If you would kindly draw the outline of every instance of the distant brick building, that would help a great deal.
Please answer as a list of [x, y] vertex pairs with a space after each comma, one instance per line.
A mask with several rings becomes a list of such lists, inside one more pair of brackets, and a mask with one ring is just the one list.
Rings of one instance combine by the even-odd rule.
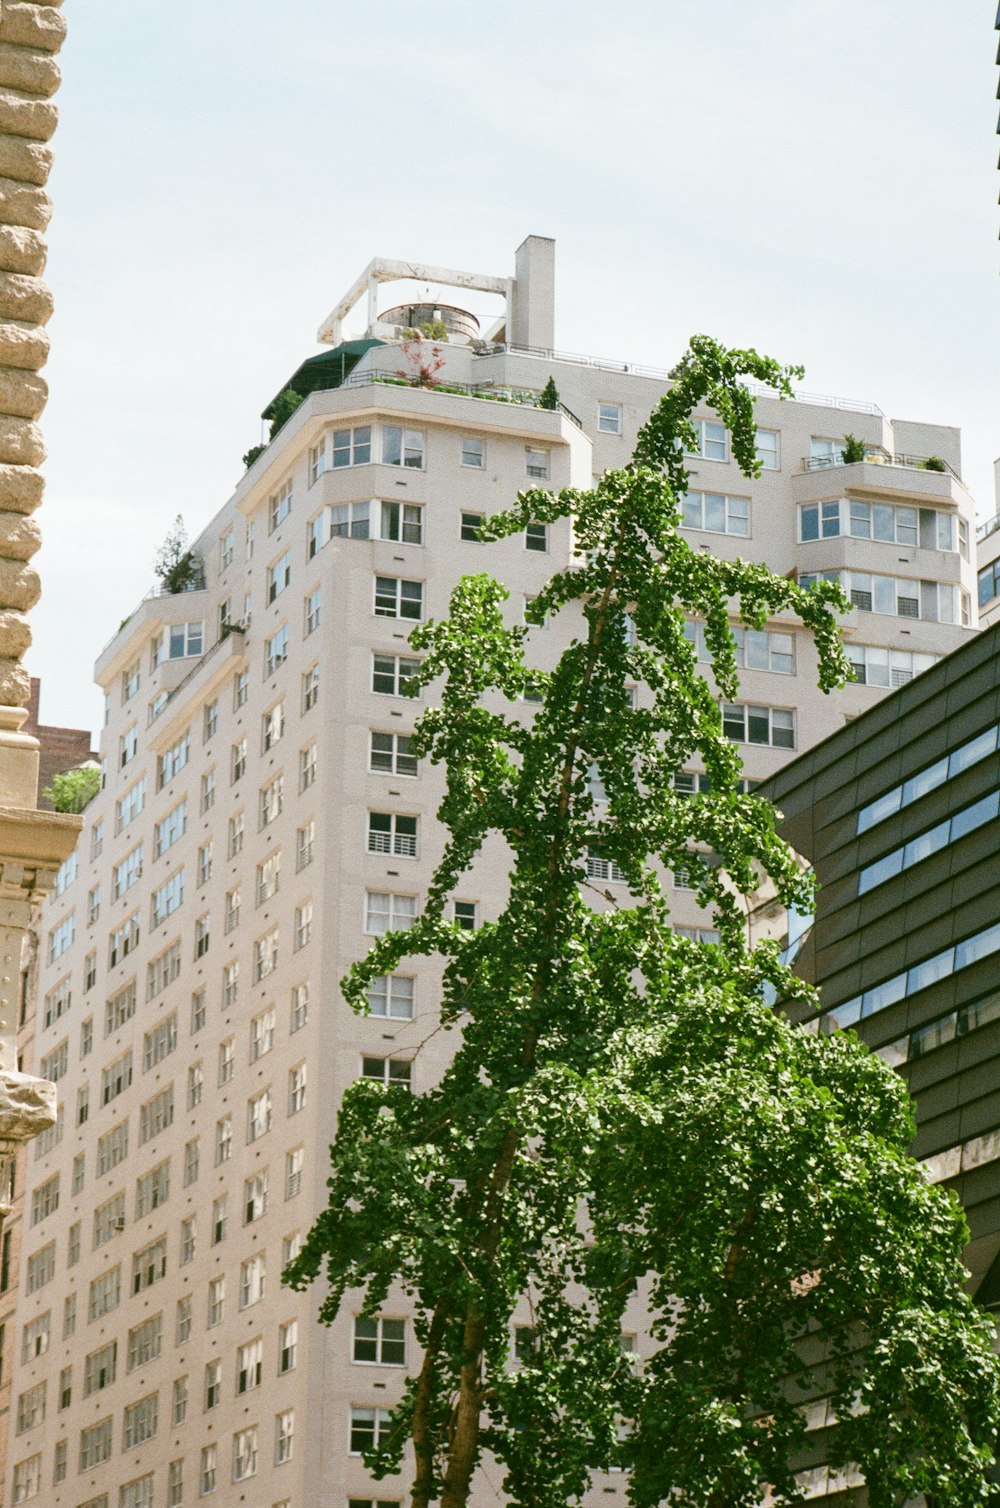
[[90, 759], [96, 760], [98, 756], [91, 746], [92, 733], [88, 730], [45, 725], [39, 722], [40, 680], [32, 676], [30, 683], [30, 696], [28, 704], [28, 718], [21, 731], [37, 738], [40, 745], [40, 755], [37, 803], [40, 808], [51, 810], [51, 803], [43, 799], [42, 792], [51, 785], [52, 779], [57, 775], [76, 768]]

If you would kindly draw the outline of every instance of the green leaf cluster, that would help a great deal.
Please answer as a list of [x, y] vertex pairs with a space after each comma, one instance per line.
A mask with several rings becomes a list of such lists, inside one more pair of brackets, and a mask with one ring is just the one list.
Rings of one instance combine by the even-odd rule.
[[[766, 877], [786, 905], [809, 906], [812, 884], [776, 833], [771, 805], [742, 791], [739, 754], [723, 734], [719, 701], [739, 694], [732, 617], [751, 627], [791, 612], [813, 631], [825, 690], [847, 677], [835, 616], [845, 605], [836, 585], [804, 589], [756, 564], [693, 552], [679, 529], [693, 411], [708, 406], [726, 423], [742, 470], [757, 475], [753, 402], [744, 374], [787, 394], [796, 370], [699, 336], [673, 374], [674, 384], [641, 433], [632, 464], [607, 474], [593, 491], [532, 489], [482, 526], [483, 538], [504, 539], [533, 522], [571, 522], [576, 554], [528, 608], [529, 625], [511, 624], [505, 588], [484, 574], [456, 586], [448, 618], [414, 630], [421, 685], [442, 684], [416, 730], [417, 752], [443, 771], [445, 850], [415, 926], [383, 936], [343, 982], [348, 1003], [364, 1014], [370, 981], [421, 955], [442, 960], [440, 1022], [455, 1033], [455, 1053], [439, 1084], [417, 1096], [360, 1081], [345, 1094], [332, 1153], [329, 1201], [285, 1277], [297, 1289], [324, 1278], [321, 1318], [330, 1323], [346, 1300], [376, 1314], [392, 1292], [409, 1296], [422, 1357], [380, 1449], [366, 1459], [377, 1477], [399, 1471], [407, 1441], [414, 1445], [413, 1507], [463, 1508], [485, 1453], [501, 1466], [507, 1502], [521, 1508], [561, 1508], [586, 1493], [595, 1471], [625, 1465], [634, 1508], [753, 1508], [770, 1489], [773, 1504], [796, 1504], [809, 1400], [829, 1400], [828, 1459], [861, 1467], [874, 1508], [889, 1508], [921, 1490], [956, 1508], [981, 1502], [999, 1408], [990, 1325], [964, 1293], [964, 1220], [954, 1200], [926, 1184], [907, 1154], [914, 1123], [902, 1082], [850, 1036], [806, 1035], [765, 1004], [765, 985], [787, 997], [809, 993], [779, 962], [776, 944], [748, 945], [747, 906]], [[509, 892], [497, 918], [468, 933], [448, 920], [448, 901], [489, 840], [509, 853]], [[695, 944], [672, 931], [666, 873], [684, 866], [720, 932], [720, 945]], [[558, 614], [570, 624], [569, 644], [549, 671], [531, 665], [531, 625]], [[621, 1350], [621, 1330], [641, 1303], [653, 1345], [642, 1365]], [[588, 879], [588, 854], [617, 863], [628, 887], [623, 897]], [[675, 789], [675, 774], [699, 761], [711, 788], [692, 798]], [[702, 678], [686, 623], [705, 623], [713, 683]], [[529, 1304], [534, 1343], [512, 1356], [512, 1317]]]

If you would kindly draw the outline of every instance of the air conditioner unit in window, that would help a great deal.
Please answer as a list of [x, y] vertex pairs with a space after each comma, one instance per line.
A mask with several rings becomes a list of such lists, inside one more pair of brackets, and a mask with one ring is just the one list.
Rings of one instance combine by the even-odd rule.
[[897, 611], [899, 616], [903, 616], [914, 619], [919, 618], [919, 602], [918, 598], [901, 597], [897, 597]]
[[118, 1217], [113, 1222], [113, 1231], [120, 1232], [124, 1231], [126, 1223], [124, 1217]]
[[850, 596], [852, 605], [864, 611], [871, 611], [873, 604], [872, 592], [852, 589]]

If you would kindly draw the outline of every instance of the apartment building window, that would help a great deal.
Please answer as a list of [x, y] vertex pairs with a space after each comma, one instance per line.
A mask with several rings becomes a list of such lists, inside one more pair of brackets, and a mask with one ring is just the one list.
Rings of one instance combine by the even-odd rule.
[[193, 1260], [196, 1254], [196, 1222], [194, 1216], [181, 1221], [180, 1233], [179, 1266], [186, 1265]]
[[366, 425], [334, 431], [332, 437], [333, 467], [336, 469], [349, 466], [368, 464], [371, 460], [371, 425]]
[[133, 1449], [155, 1436], [158, 1422], [158, 1394], [152, 1394], [125, 1407], [123, 1418], [123, 1450]]
[[[85, 1154], [81, 1152], [74, 1157], [72, 1166], [71, 1181], [71, 1191], [74, 1197], [83, 1191], [85, 1179]], [[78, 1125], [87, 1119], [87, 1100], [86, 1095], [82, 1098], [78, 1089]], [[88, 1086], [82, 1086], [85, 1091]], [[57, 1123], [61, 1128], [61, 1122]], [[80, 1118], [82, 1112], [82, 1122]]]
[[132, 1261], [132, 1280], [131, 1291], [133, 1295], [143, 1291], [165, 1276], [167, 1263], [166, 1236], [159, 1238], [135, 1254]]
[[104, 837], [104, 825], [103, 820], [94, 824], [91, 830], [90, 853], [91, 861], [94, 862], [100, 857], [103, 851]]
[[294, 1410], [287, 1410], [277, 1414], [275, 1422], [275, 1465], [283, 1464], [291, 1460], [293, 1455], [294, 1435]]
[[312, 862], [315, 837], [315, 821], [311, 819], [302, 827], [296, 830], [296, 869], [298, 873]]
[[255, 1062], [272, 1050], [274, 1042], [275, 1018], [275, 1008], [271, 1006], [252, 1018], [250, 1025], [250, 1063]]
[[362, 1061], [362, 1077], [379, 1083], [388, 1088], [402, 1088], [408, 1090], [412, 1087], [412, 1064], [410, 1060], [377, 1056], [363, 1056]]
[[374, 977], [369, 986], [367, 998], [371, 1015], [378, 1017], [401, 1020], [413, 1020], [414, 1008], [415, 980], [409, 976], [395, 975]]
[[309, 990], [308, 982], [293, 987], [291, 994], [290, 1031], [293, 1034], [305, 1026], [308, 1020]]
[[289, 650], [289, 633], [287, 624], [282, 624], [265, 642], [265, 676], [272, 676], [287, 658]]
[[119, 1499], [118, 1508], [153, 1508], [154, 1500], [154, 1476], [152, 1472], [126, 1483], [119, 1490]]
[[549, 544], [548, 535], [548, 527], [545, 523], [532, 522], [527, 525], [525, 532], [525, 548], [530, 551], [544, 553], [548, 551]]
[[221, 1087], [232, 1079], [235, 1069], [235, 1038], [231, 1037], [219, 1042], [218, 1055], [218, 1085]]
[[468, 931], [475, 930], [477, 923], [477, 902], [455, 900], [453, 907], [453, 911], [455, 923], [460, 929]]
[[717, 421], [694, 418], [689, 421], [695, 433], [695, 448], [685, 453], [701, 458], [723, 461], [727, 460], [727, 439], [725, 426]]
[[525, 463], [527, 476], [533, 479], [544, 480], [549, 478], [549, 449], [529, 446], [525, 448]]
[[177, 1048], [177, 1014], [173, 1011], [169, 1016], [160, 1021], [156, 1026], [144, 1035], [143, 1046], [143, 1071], [147, 1072], [161, 1062]]
[[45, 995], [43, 1019], [45, 1028], [50, 1027], [69, 1010], [71, 1002], [71, 979], [68, 975]]
[[40, 1453], [15, 1464], [12, 1483], [14, 1505], [24, 1504], [39, 1494], [41, 1482], [42, 1458]]
[[376, 616], [413, 621], [419, 621], [423, 615], [423, 582], [387, 576], [376, 576], [374, 588], [374, 612]]
[[200, 1143], [198, 1138], [194, 1138], [185, 1144], [184, 1151], [184, 1162], [183, 1183], [186, 1188], [198, 1180], [199, 1173], [200, 1151]]
[[184, 897], [184, 886], [185, 872], [183, 868], [176, 871], [160, 886], [152, 893], [150, 911], [150, 923], [153, 930], [160, 925], [182, 905]]
[[210, 947], [211, 925], [210, 914], [206, 913], [195, 921], [194, 947], [194, 956], [197, 961], [206, 955]]
[[129, 1372], [156, 1359], [161, 1354], [163, 1316], [161, 1312], [138, 1325], [128, 1332], [126, 1372]]
[[[115, 836], [123, 831], [144, 808], [147, 790], [147, 781], [145, 775], [126, 791], [116, 803], [115, 810]], [[91, 854], [95, 860], [103, 850], [103, 823], [100, 824], [101, 838], [97, 854]]]
[[177, 1301], [175, 1315], [175, 1345], [185, 1344], [190, 1338], [192, 1326], [192, 1300], [190, 1296], [186, 1296]]
[[291, 580], [291, 551], [287, 551], [268, 567], [266, 575], [266, 599], [268, 604], [272, 603], [289, 587]]
[[[180, 976], [181, 968], [181, 946], [179, 938], [147, 965], [147, 1001], [153, 1000]], [[134, 981], [129, 988], [134, 992]]]
[[778, 431], [757, 428], [756, 434], [756, 456], [763, 470], [780, 470], [780, 437]]
[[270, 1131], [272, 1110], [270, 1089], [265, 1089], [247, 1101], [247, 1143], [250, 1144], [258, 1140]]
[[386, 854], [397, 857], [417, 857], [417, 817], [392, 813], [369, 812], [367, 849], [370, 853]]
[[283, 1375], [294, 1369], [296, 1364], [297, 1336], [297, 1321], [294, 1319], [281, 1325], [278, 1334], [278, 1374]]
[[224, 966], [223, 974], [222, 1004], [224, 1009], [229, 1008], [235, 1004], [238, 992], [239, 968], [239, 960], [234, 960]]
[[[279, 742], [283, 735], [285, 723], [284, 708], [284, 702], [280, 701], [262, 716], [262, 752], [266, 754]], [[244, 764], [245, 762], [245, 748], [244, 750]]]
[[387, 733], [372, 730], [370, 737], [370, 760], [369, 767], [372, 772], [392, 774], [405, 777], [416, 777], [419, 773], [418, 761], [413, 749], [413, 737], [407, 734]]
[[159, 755], [157, 770], [157, 790], [162, 789], [177, 776], [187, 763], [190, 755], [190, 735], [188, 731], [168, 749]]
[[125, 1192], [120, 1191], [95, 1209], [93, 1216], [93, 1225], [92, 1248], [97, 1249], [111, 1240], [115, 1234], [125, 1229]]
[[197, 621], [174, 625], [166, 629], [153, 642], [151, 649], [151, 668], [155, 670], [163, 661], [202, 655], [204, 647], [204, 621]]
[[213, 1443], [202, 1448], [200, 1467], [200, 1490], [203, 1497], [215, 1492], [217, 1480], [217, 1445]]
[[216, 1121], [216, 1168], [221, 1163], [227, 1163], [232, 1156], [232, 1116], [223, 1116], [221, 1120]]
[[268, 1188], [268, 1174], [266, 1169], [245, 1180], [243, 1204], [244, 1214], [244, 1224], [250, 1224], [263, 1216], [266, 1211]]
[[170, 1180], [169, 1159], [136, 1180], [135, 1216], [137, 1220], [144, 1218], [151, 1212], [165, 1203], [169, 1196]]
[[21, 1361], [23, 1365], [45, 1354], [49, 1346], [51, 1322], [51, 1312], [46, 1312], [25, 1323], [22, 1333]]
[[174, 1380], [172, 1387], [172, 1423], [177, 1426], [185, 1422], [187, 1410], [188, 1396], [188, 1383], [186, 1375]]
[[845, 652], [851, 664], [855, 681], [864, 684], [894, 688], [907, 683], [916, 675], [936, 663], [937, 656], [852, 643], [845, 645]]
[[121, 1122], [99, 1138], [97, 1146], [96, 1161], [96, 1176], [102, 1177], [126, 1159], [128, 1155], [128, 1120]]
[[259, 795], [260, 828], [263, 829], [280, 815], [283, 804], [283, 788], [284, 784], [283, 775], [279, 775], [260, 790]]
[[16, 1431], [18, 1435], [44, 1421], [45, 1413], [45, 1401], [46, 1385], [43, 1381], [18, 1396], [16, 1412]]
[[223, 572], [233, 563], [235, 552], [235, 531], [231, 526], [219, 539], [219, 572]]
[[[97, 954], [95, 950], [86, 954], [84, 960], [84, 994], [90, 991], [96, 982], [97, 972]], [[85, 1055], [81, 1045], [81, 1056]]]
[[109, 967], [114, 967], [138, 946], [140, 938], [140, 921], [138, 912], [133, 912], [109, 937]]
[[214, 769], [210, 769], [201, 776], [200, 783], [200, 813], [204, 816], [214, 805], [216, 790], [216, 778]]
[[172, 809], [154, 828], [154, 840], [153, 856], [156, 860], [165, 853], [184, 835], [187, 825], [187, 812], [186, 799]]
[[216, 1198], [213, 1202], [211, 1210], [210, 1228], [212, 1245], [220, 1244], [226, 1238], [228, 1221], [228, 1196], [224, 1193]]
[[225, 1295], [225, 1279], [223, 1275], [210, 1281], [208, 1288], [208, 1314], [207, 1323], [209, 1329], [221, 1323], [224, 1315]]
[[29, 1256], [26, 1265], [26, 1291], [29, 1295], [34, 1293], [51, 1281], [55, 1274], [56, 1258], [56, 1248], [54, 1240], [39, 1251]]
[[372, 692], [381, 695], [399, 696], [407, 694], [407, 689], [419, 672], [420, 660], [410, 657], [375, 653], [373, 657], [372, 684]]
[[315, 743], [310, 743], [299, 752], [299, 793], [303, 792], [311, 787], [316, 778], [317, 766], [317, 747]]
[[247, 739], [245, 735], [231, 746], [231, 784], [237, 783], [245, 773], [247, 762]]
[[307, 1081], [307, 1065], [303, 1062], [289, 1070], [288, 1079], [288, 1115], [292, 1116], [305, 1108]]
[[31, 1209], [31, 1227], [35, 1226], [58, 1208], [59, 1202], [59, 1175], [55, 1174], [33, 1191]]
[[408, 929], [417, 916], [417, 896], [382, 892], [366, 892], [365, 919], [365, 934], [378, 936], [390, 931]]
[[224, 930], [227, 934], [236, 928], [240, 922], [241, 900], [241, 888], [238, 884], [230, 891], [226, 893], [225, 899], [224, 922]]
[[249, 692], [249, 673], [246, 669], [234, 673], [233, 684], [233, 710], [237, 711], [246, 703]]
[[242, 811], [233, 815], [228, 821], [227, 838], [227, 858], [231, 860], [242, 851], [245, 834], [245, 815]]
[[586, 873], [587, 879], [613, 883], [625, 883], [626, 877], [620, 866], [613, 860], [606, 857], [592, 848], [587, 854], [586, 863]]
[[353, 1358], [355, 1362], [400, 1366], [405, 1366], [405, 1320], [376, 1317], [356, 1316], [354, 1320], [353, 1349]]
[[481, 527], [486, 515], [476, 512], [462, 511], [460, 525], [460, 539], [469, 542], [482, 542]]
[[252, 1426], [236, 1433], [233, 1438], [233, 1481], [238, 1482], [249, 1478], [257, 1473], [257, 1426]]
[[320, 672], [318, 663], [310, 667], [302, 676], [302, 707], [303, 713], [307, 713], [317, 704], [319, 696]]
[[332, 506], [326, 511], [325, 531], [322, 535], [322, 544], [330, 538], [348, 538], [368, 540], [371, 536], [371, 502], [367, 500], [349, 502]]
[[236, 1361], [236, 1395], [239, 1396], [260, 1386], [262, 1378], [263, 1348], [263, 1339], [257, 1338], [238, 1346]]
[[138, 732], [137, 725], [133, 724], [119, 739], [119, 767], [123, 769], [134, 759], [138, 751]]
[[286, 1201], [301, 1193], [304, 1165], [304, 1148], [299, 1147], [287, 1152], [285, 1164], [285, 1197]]
[[417, 469], [422, 469], [424, 465], [424, 433], [420, 430], [392, 425], [382, 424], [382, 464]]
[[49, 1079], [56, 1082], [65, 1075], [68, 1069], [68, 1053], [69, 1049], [68, 1040], [65, 1040], [55, 1048], [40, 1059], [40, 1076], [44, 1079]]
[[[746, 629], [740, 626], [734, 626], [731, 631], [735, 642], [737, 663], [749, 670], [763, 670], [778, 674], [795, 675], [794, 638], [792, 634], [775, 631]], [[698, 624], [698, 659], [710, 659], [707, 646], [703, 646], [703, 626]]]
[[479, 436], [463, 435], [460, 442], [460, 464], [471, 469], [483, 470], [485, 466], [485, 441]]
[[75, 932], [75, 914], [71, 912], [48, 933], [47, 956], [47, 961], [50, 965], [63, 955], [73, 943]]
[[691, 530], [729, 534], [744, 537], [750, 537], [750, 499], [706, 492], [688, 492], [682, 500], [682, 527]]
[[608, 402], [598, 402], [598, 429], [600, 433], [619, 435], [623, 434], [623, 416], [621, 404]]
[[174, 1115], [174, 1090], [172, 1083], [140, 1108], [139, 1121], [139, 1145], [143, 1145], [173, 1123]]
[[191, 1020], [190, 1029], [192, 1036], [202, 1029], [207, 1019], [207, 994], [204, 988], [192, 993], [191, 1008]]
[[277, 491], [270, 496], [268, 506], [268, 532], [273, 533], [285, 520], [291, 512], [293, 499], [293, 482], [289, 477]]
[[321, 619], [321, 587], [316, 587], [304, 600], [304, 636], [308, 637], [319, 628]]
[[72, 883], [76, 880], [78, 872], [78, 856], [75, 851], [58, 867], [52, 894], [57, 898], [61, 896]]
[[402, 544], [423, 545], [423, 509], [421, 505], [398, 502], [382, 501], [380, 505], [380, 537], [384, 540]]
[[68, 1441], [64, 1439], [56, 1442], [54, 1449], [53, 1468], [53, 1484], [58, 1485], [66, 1479], [68, 1471]]
[[278, 929], [274, 928], [263, 937], [255, 941], [253, 953], [253, 983], [259, 983], [273, 972], [277, 965], [279, 936]]
[[351, 1406], [350, 1414], [349, 1454], [359, 1456], [381, 1443], [383, 1436], [388, 1434], [391, 1411], [387, 1409]]
[[750, 704], [724, 704], [723, 709], [723, 730], [726, 737], [733, 741], [790, 749], [795, 747], [795, 724], [794, 711], [790, 709], [780, 709]]
[[103, 1069], [101, 1079], [101, 1106], [108, 1104], [131, 1085], [133, 1075], [131, 1050], [128, 1050]]
[[265, 1290], [265, 1260], [263, 1254], [258, 1253], [245, 1260], [240, 1266], [240, 1281], [239, 1308], [242, 1310], [261, 1301]]
[[103, 1420], [81, 1431], [80, 1441], [79, 1464], [80, 1471], [89, 1470], [109, 1459], [112, 1453], [113, 1416], [109, 1416]]

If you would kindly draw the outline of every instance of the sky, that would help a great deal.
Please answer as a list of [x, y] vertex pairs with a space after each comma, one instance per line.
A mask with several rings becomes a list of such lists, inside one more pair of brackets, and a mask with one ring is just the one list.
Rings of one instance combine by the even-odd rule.
[[260, 438], [260, 410], [316, 346], [317, 326], [374, 255], [508, 275], [525, 234], [556, 238], [556, 347], [667, 368], [696, 331], [805, 365], [807, 391], [875, 401], [887, 415], [962, 427], [965, 479], [984, 517], [995, 513], [991, 462], [1000, 450], [995, 3], [991, 0], [707, 0], [509, 0], [489, 6], [444, 0], [68, 0], [47, 276], [56, 297], [44, 430], [49, 453], [39, 566], [43, 587], [27, 666], [41, 678], [44, 722], [97, 729], [101, 713], [92, 668], [99, 651], [153, 583], [152, 559], [179, 512], [194, 538], [235, 488], [244, 451]]

